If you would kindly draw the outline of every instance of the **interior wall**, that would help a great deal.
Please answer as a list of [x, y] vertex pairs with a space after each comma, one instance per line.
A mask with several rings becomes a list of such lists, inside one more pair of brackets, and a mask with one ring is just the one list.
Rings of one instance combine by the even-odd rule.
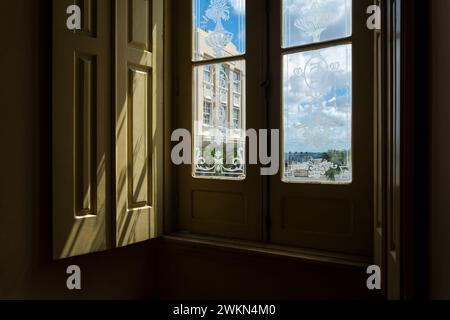
[[[0, 1], [0, 29], [2, 33], [0, 48], [0, 101], [2, 120], [0, 127], [0, 161], [2, 169], [0, 176], [0, 298], [69, 299], [116, 299], [149, 298], [155, 295], [153, 282], [154, 254], [152, 242], [93, 255], [55, 262], [52, 258], [51, 138], [51, 0], [15, 0], [13, 1]], [[80, 265], [82, 272], [82, 291], [69, 291], [66, 287], [66, 268], [73, 264]]]
[[430, 46], [430, 115], [430, 129], [431, 133], [430, 140], [430, 204], [430, 241], [429, 245], [430, 251], [430, 263], [429, 267], [430, 285], [430, 297], [437, 299], [450, 299], [450, 199], [449, 192], [450, 172], [449, 168], [450, 150], [450, 101], [449, 97], [450, 83], [450, 43], [449, 39], [450, 21], [450, 0], [431, 0], [430, 5], [430, 21], [431, 25]]

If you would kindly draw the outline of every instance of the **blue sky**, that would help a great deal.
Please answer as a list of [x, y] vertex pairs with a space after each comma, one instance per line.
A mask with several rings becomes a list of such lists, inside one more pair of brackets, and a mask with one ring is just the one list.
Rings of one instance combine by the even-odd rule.
[[[230, 9], [229, 8], [230, 15], [230, 19], [227, 21], [222, 20], [223, 25], [226, 31], [231, 32], [233, 35], [232, 41], [236, 46], [241, 53], [245, 52], [245, 0], [226, 0]], [[214, 30], [216, 24], [212, 21], [208, 21], [205, 23], [204, 17], [206, 11], [211, 4], [211, 0], [194, 0], [194, 20], [195, 26], [208, 30]]]

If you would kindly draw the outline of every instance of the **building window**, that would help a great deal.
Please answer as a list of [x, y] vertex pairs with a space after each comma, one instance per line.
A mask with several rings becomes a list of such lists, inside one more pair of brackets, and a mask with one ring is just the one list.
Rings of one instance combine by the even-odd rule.
[[235, 71], [232, 72], [233, 78], [233, 86], [232, 84], [233, 90], [233, 105], [236, 107], [240, 107], [241, 103], [241, 76], [240, 72], [235, 70]]
[[240, 109], [235, 107], [236, 108], [233, 108], [232, 124], [232, 128], [234, 129], [238, 129], [239, 128], [240, 120]]
[[238, 71], [234, 71], [232, 72], [233, 76], [233, 93], [235, 93], [239, 94], [241, 90], [240, 91], [241, 85], [241, 77], [239, 72]]
[[212, 84], [212, 76], [211, 67], [212, 66], [208, 65], [204, 67], [204, 79], [203, 79], [206, 84]]
[[220, 102], [223, 104], [228, 105], [228, 90], [222, 89], [220, 91]]
[[241, 103], [241, 95], [239, 94], [233, 94], [233, 102], [235, 107], [240, 107]]
[[219, 68], [219, 82], [220, 88], [224, 89], [228, 89], [227, 73], [226, 68], [224, 65], [220, 65]]
[[226, 126], [227, 118], [227, 104], [223, 103], [221, 103], [219, 108], [218, 110], [217, 121], [218, 119], [218, 124], [220, 127], [224, 127]]
[[211, 125], [211, 115], [212, 103], [209, 101], [204, 101], [203, 116], [203, 124], [206, 125]]

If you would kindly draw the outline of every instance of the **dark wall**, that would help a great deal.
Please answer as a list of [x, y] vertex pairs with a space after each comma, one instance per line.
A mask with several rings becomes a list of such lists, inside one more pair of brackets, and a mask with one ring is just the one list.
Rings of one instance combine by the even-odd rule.
[[[0, 104], [2, 119], [0, 126], [1, 163], [0, 186], [0, 298], [126, 298], [146, 298], [154, 296], [152, 246], [148, 243], [127, 248], [58, 262], [52, 262], [51, 216], [52, 212], [51, 183], [51, 29], [51, 0], [16, 0], [12, 1], [0, 1], [0, 28], [2, 35], [0, 47]], [[83, 290], [79, 292], [71, 292], [66, 289], [66, 267], [72, 264], [78, 264], [82, 270]]]
[[380, 299], [379, 292], [369, 291], [366, 286], [367, 277], [365, 268], [334, 265], [303, 261], [296, 259], [282, 256], [276, 257], [258, 253], [240, 252], [232, 249], [216, 248], [200, 245], [194, 246], [181, 242], [162, 240], [158, 246], [157, 255], [157, 289], [159, 297], [166, 299], [217, 299], [221, 300], [240, 299], [286, 299], [290, 300], [305, 299]]
[[450, 179], [449, 161], [450, 157], [450, 101], [449, 97], [450, 87], [450, 43], [449, 39], [450, 23], [450, 0], [433, 0], [429, 3], [431, 7], [430, 16], [431, 29], [430, 56], [430, 128], [431, 133], [430, 140], [431, 155], [430, 162], [430, 172], [431, 186], [429, 191], [431, 204], [430, 212], [430, 239], [429, 243], [430, 251], [430, 294], [432, 298], [443, 299], [450, 299]]

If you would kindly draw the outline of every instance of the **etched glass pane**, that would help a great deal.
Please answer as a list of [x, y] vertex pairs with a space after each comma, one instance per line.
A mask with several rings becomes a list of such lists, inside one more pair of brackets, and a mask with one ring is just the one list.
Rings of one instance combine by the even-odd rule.
[[199, 61], [227, 57], [231, 57], [241, 55], [245, 53], [245, 39], [246, 35], [245, 18], [245, 0], [193, 0], [193, 61]]
[[340, 183], [350, 183], [352, 179], [352, 45], [341, 45], [324, 49], [285, 55], [283, 63], [283, 91], [284, 99], [283, 113], [284, 147], [283, 153], [284, 161], [284, 171], [283, 178], [285, 182]]
[[285, 48], [347, 37], [351, 35], [352, 31], [352, 0], [283, 0], [283, 47]]
[[[245, 60], [240, 60], [217, 64], [213, 64], [195, 67], [193, 72], [194, 120], [194, 177], [201, 178], [234, 179], [241, 180], [245, 178], [245, 78]], [[239, 87], [234, 87], [235, 74], [239, 74]]]

